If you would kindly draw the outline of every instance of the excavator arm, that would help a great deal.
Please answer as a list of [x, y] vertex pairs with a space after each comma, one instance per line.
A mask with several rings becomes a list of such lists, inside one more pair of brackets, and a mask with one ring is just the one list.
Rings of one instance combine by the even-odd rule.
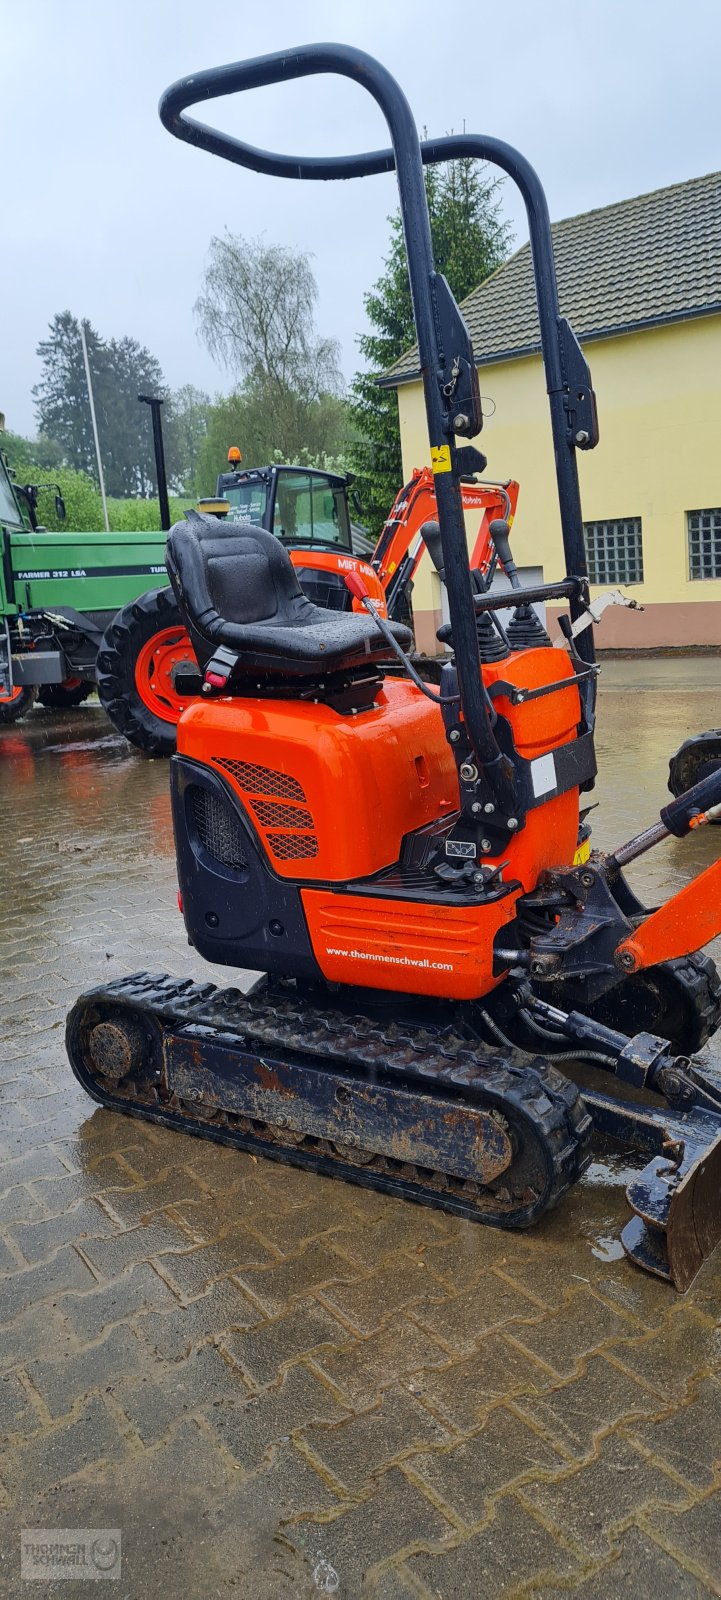
[[[414, 471], [408, 483], [400, 490], [379, 538], [371, 562], [385, 592], [389, 616], [393, 617], [407, 587], [414, 577], [426, 547], [422, 531], [425, 523], [437, 521], [437, 510], [434, 481], [432, 471], [426, 467]], [[493, 518], [503, 518], [511, 525], [517, 505], [519, 486], [514, 479], [502, 484], [471, 482], [461, 484], [463, 510], [470, 514], [481, 512], [480, 521], [470, 560], [471, 569], [480, 569], [486, 584], [490, 582], [496, 562], [489, 526]]]

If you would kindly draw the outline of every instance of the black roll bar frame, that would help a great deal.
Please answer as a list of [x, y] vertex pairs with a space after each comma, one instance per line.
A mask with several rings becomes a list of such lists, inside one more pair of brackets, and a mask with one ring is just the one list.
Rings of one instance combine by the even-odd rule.
[[[422, 165], [466, 157], [485, 159], [503, 169], [519, 187], [527, 210], [544, 367], [549, 401], [560, 515], [567, 575], [585, 577], [587, 573], [575, 449], [597, 443], [593, 393], [585, 360], [559, 308], [550, 220], [544, 191], [534, 169], [514, 147], [491, 137], [467, 134], [420, 142], [410, 105], [396, 80], [378, 61], [354, 47], [327, 43], [311, 45], [206, 70], [177, 81], [160, 97], [159, 114], [164, 126], [179, 139], [262, 174], [300, 180], [348, 179], [396, 170], [431, 450], [448, 445], [448, 428], [438, 379], [441, 361], [432, 287], [435, 269]], [[240, 92], [310, 75], [331, 73], [349, 77], [370, 93], [385, 116], [393, 148], [344, 156], [300, 157], [263, 150], [185, 115], [187, 107]], [[504, 812], [513, 807], [513, 768], [495, 741], [491, 707], [482, 679], [458, 468], [451, 452], [452, 469], [435, 475], [436, 498], [461, 702], [467, 733], [490, 786]], [[588, 628], [578, 638], [578, 654], [589, 664], [595, 661], [592, 636]], [[584, 607], [574, 595], [570, 601], [572, 620]], [[592, 720], [592, 702], [586, 702], [587, 719]]]

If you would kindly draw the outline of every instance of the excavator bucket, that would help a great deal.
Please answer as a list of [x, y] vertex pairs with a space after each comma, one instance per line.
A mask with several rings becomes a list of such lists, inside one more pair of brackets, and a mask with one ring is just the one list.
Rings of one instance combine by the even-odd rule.
[[597, 1128], [654, 1151], [652, 1158], [627, 1187], [627, 1199], [634, 1214], [620, 1236], [627, 1255], [638, 1265], [670, 1282], [682, 1294], [690, 1287], [703, 1263], [721, 1241], [721, 1115], [698, 1107], [684, 1114], [612, 1100], [607, 1096], [583, 1090], [583, 1096]]

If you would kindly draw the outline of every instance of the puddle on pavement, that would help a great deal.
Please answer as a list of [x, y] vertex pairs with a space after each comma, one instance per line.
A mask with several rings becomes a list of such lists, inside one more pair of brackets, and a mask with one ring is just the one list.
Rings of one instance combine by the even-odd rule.
[[69, 754], [76, 752], [91, 750], [96, 753], [103, 753], [109, 750], [123, 754], [128, 753], [127, 741], [120, 735], [102, 738], [71, 742], [64, 741], [54, 744], [47, 744], [42, 747], [42, 754], [49, 755], [58, 753]]
[[615, 1153], [605, 1152], [600, 1154], [590, 1163], [583, 1176], [582, 1182], [588, 1186], [598, 1188], [626, 1188], [634, 1179], [647, 1163], [648, 1156], [640, 1153], [636, 1159], [629, 1152]]
[[607, 1263], [622, 1259], [625, 1253], [619, 1238], [611, 1235], [600, 1235], [591, 1246], [591, 1253], [599, 1260]]

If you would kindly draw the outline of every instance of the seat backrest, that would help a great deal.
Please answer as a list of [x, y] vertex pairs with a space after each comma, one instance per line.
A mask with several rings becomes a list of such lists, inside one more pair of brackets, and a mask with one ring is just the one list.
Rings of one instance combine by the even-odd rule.
[[168, 534], [166, 560], [171, 583], [187, 622], [212, 636], [217, 633], [217, 623], [247, 624], [272, 621], [291, 626], [304, 598], [288, 553], [272, 534], [256, 527], [227, 523], [211, 515], [190, 511], [183, 522], [175, 525]]
[[[269, 531], [250, 526], [229, 525], [210, 515], [192, 512], [167, 535], [166, 561], [169, 577], [201, 668], [213, 670], [212, 682], [236, 683], [248, 675], [262, 673], [308, 679], [335, 672], [378, 666], [393, 657], [393, 650], [371, 615], [327, 610], [312, 603], [302, 590], [288, 553]], [[390, 624], [393, 635], [404, 647], [410, 642], [409, 630]]]

